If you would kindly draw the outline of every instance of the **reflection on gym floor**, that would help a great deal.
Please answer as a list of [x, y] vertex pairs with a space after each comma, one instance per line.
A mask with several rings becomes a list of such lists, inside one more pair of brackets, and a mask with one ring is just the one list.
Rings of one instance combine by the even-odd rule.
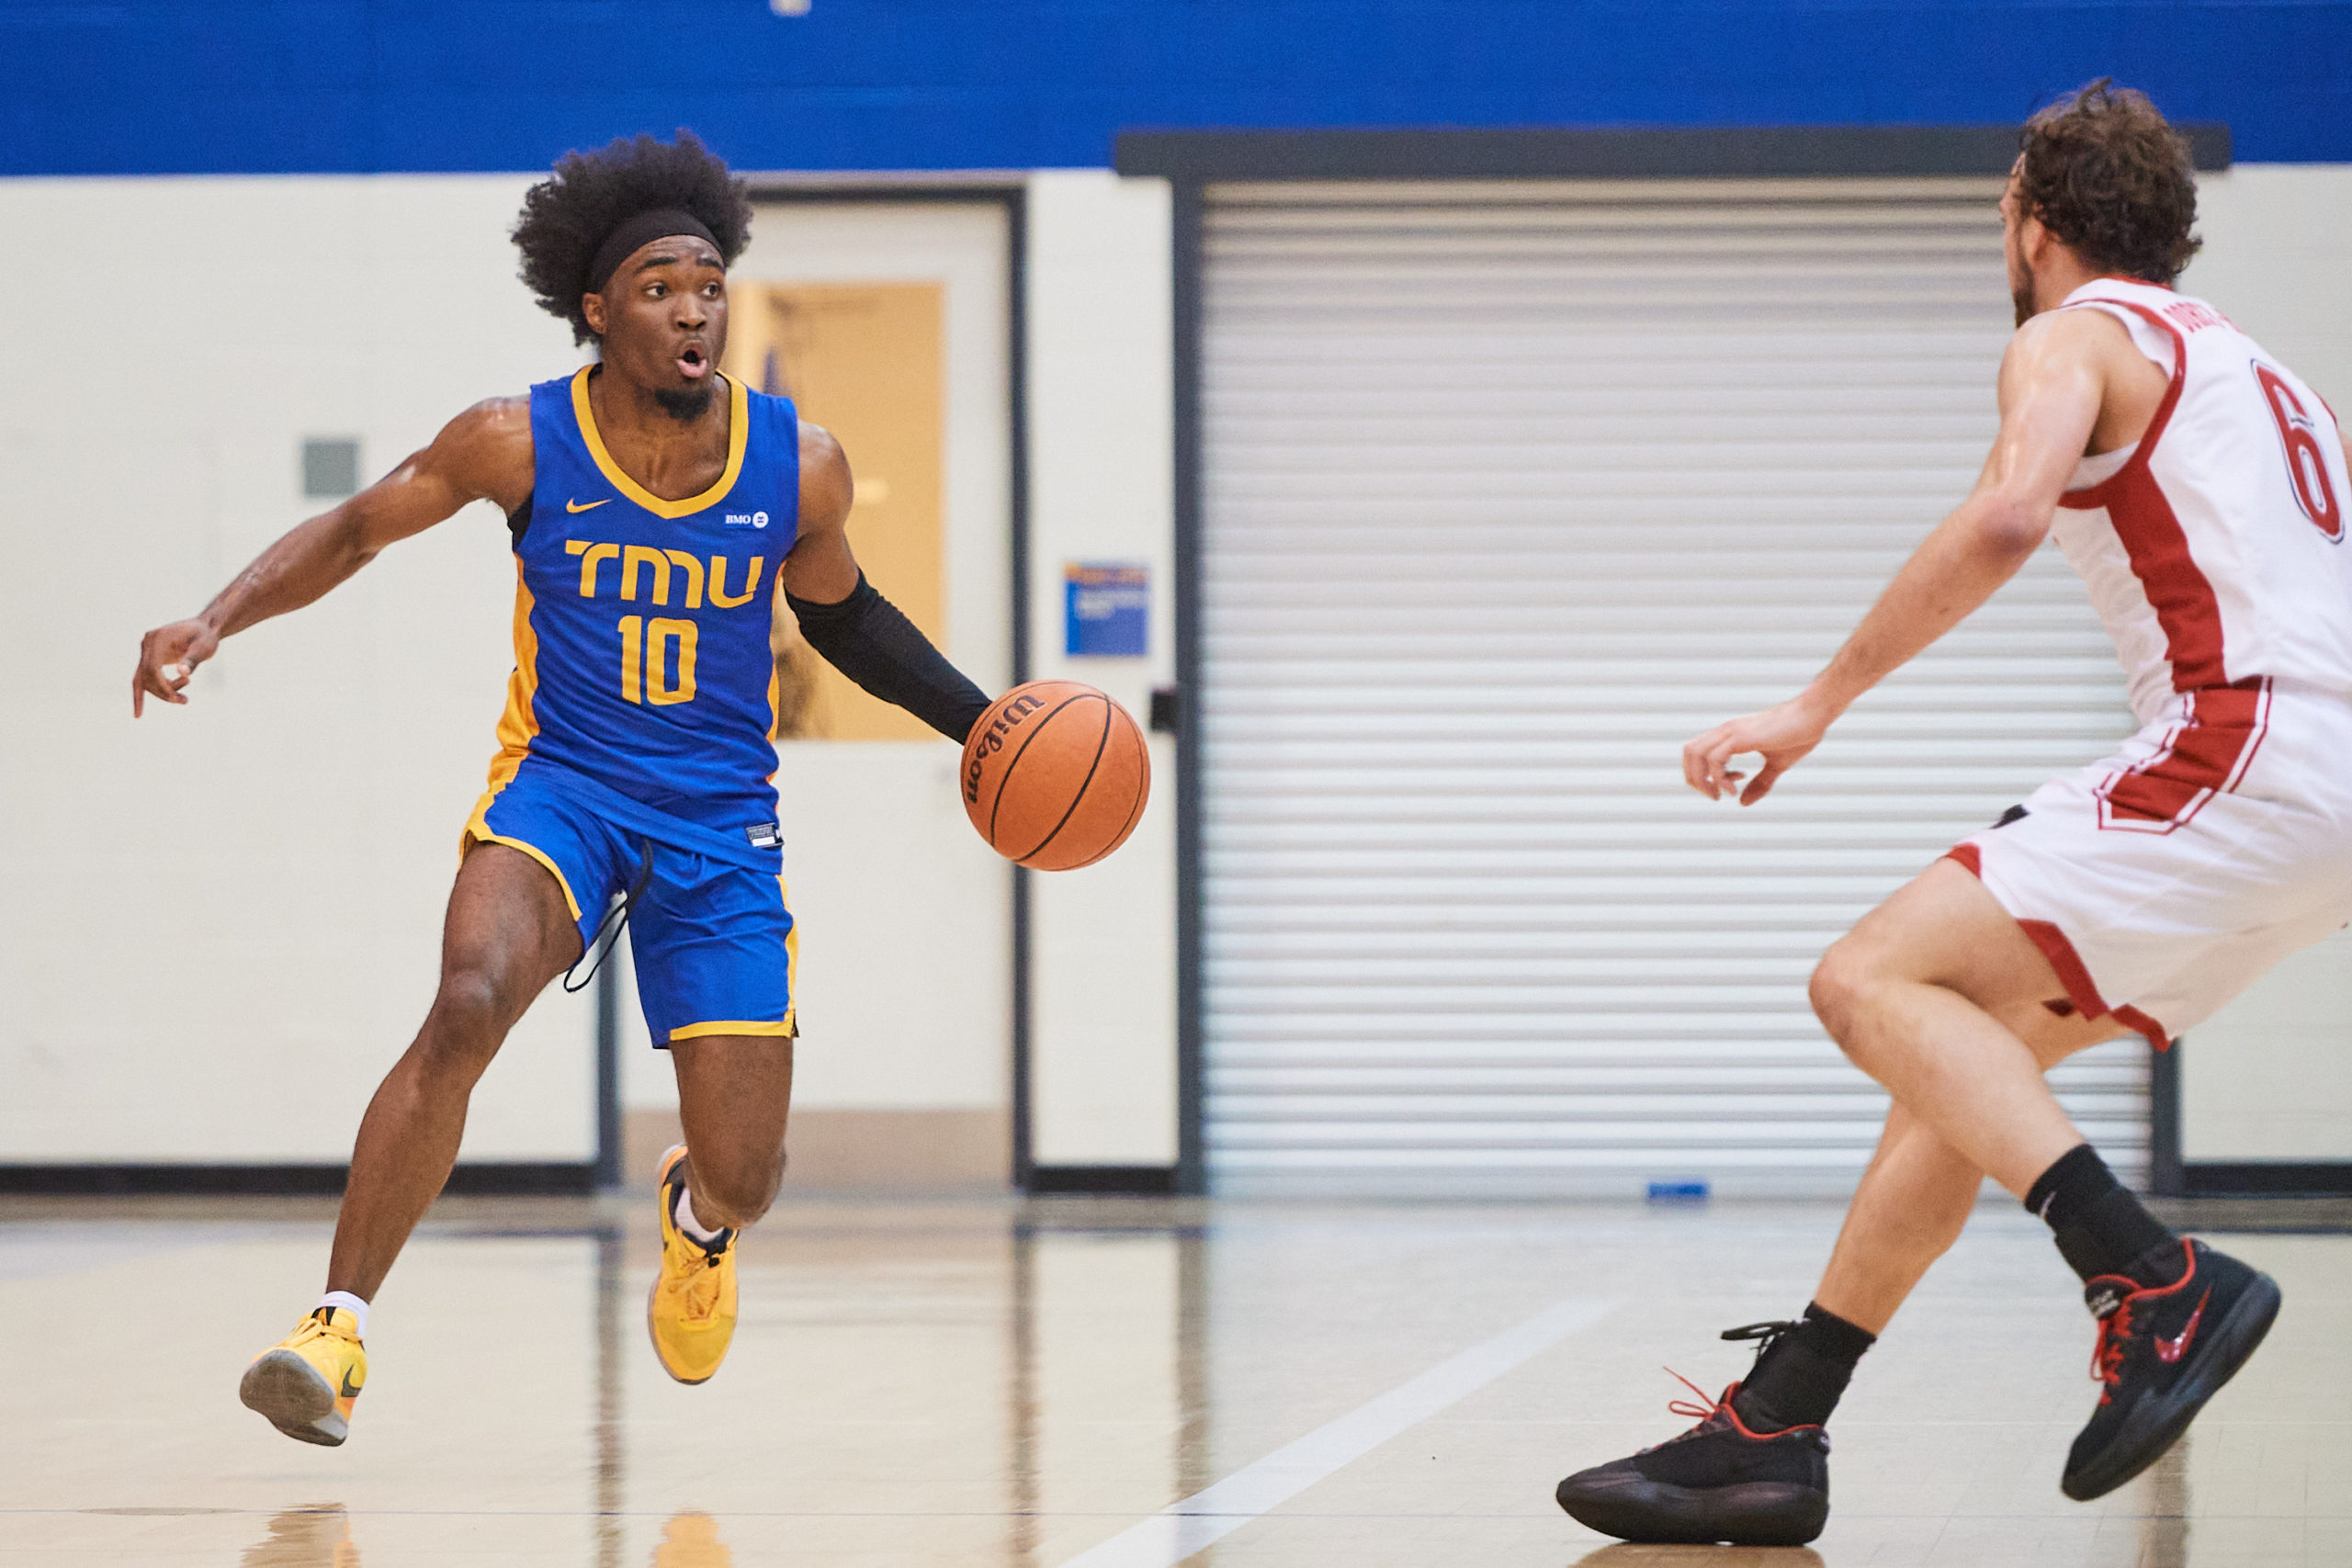
[[[235, 1372], [313, 1295], [333, 1209], [305, 1201], [8, 1202], [0, 1213], [0, 1563], [345, 1568], [443, 1562], [595, 1568], [749, 1568], [763, 1564], [1283, 1568], [1287, 1565], [1672, 1568], [1691, 1550], [1612, 1545], [1564, 1519], [1548, 1496], [1560, 1472], [1675, 1432], [1664, 1361], [1712, 1389], [1741, 1374], [1747, 1356], [1713, 1333], [1798, 1303], [1838, 1220], [1825, 1207], [1363, 1207], [1081, 1201], [919, 1204], [802, 1201], [746, 1240], [741, 1331], [722, 1375], [700, 1389], [671, 1384], [642, 1341], [654, 1241], [639, 1201], [450, 1201], [444, 1203], [375, 1304], [369, 1384], [343, 1450], [289, 1444], [236, 1404]], [[2333, 1209], [2231, 1245], [2280, 1277], [2290, 1306], [2265, 1351], [2155, 1472], [2095, 1506], [2065, 1503], [2054, 1486], [2061, 1457], [2095, 1393], [2082, 1372], [2091, 1336], [2064, 1268], [2029, 1216], [1989, 1207], [1869, 1359], [1836, 1423], [1835, 1515], [1814, 1552], [1706, 1552], [1710, 1565], [2087, 1563], [2137, 1568], [2352, 1562], [2352, 1430], [2340, 1419], [2352, 1327], [2352, 1246]], [[1456, 1381], [1400, 1417], [1393, 1396], [1450, 1367]]]
[[360, 1568], [362, 1559], [352, 1537], [347, 1511], [338, 1503], [292, 1507], [275, 1516], [268, 1522], [266, 1537], [245, 1550], [239, 1568]]

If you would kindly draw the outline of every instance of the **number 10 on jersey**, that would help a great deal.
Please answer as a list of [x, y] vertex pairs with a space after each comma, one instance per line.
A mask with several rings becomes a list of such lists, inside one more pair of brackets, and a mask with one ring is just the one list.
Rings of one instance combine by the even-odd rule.
[[628, 703], [663, 705], [691, 702], [695, 695], [695, 667], [698, 628], [693, 620], [630, 615], [619, 620], [622, 695]]

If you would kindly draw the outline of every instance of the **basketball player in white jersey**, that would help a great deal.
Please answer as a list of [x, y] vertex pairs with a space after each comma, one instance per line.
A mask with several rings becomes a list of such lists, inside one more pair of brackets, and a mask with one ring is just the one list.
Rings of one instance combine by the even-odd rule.
[[[2051, 783], [1898, 891], [1827, 952], [1811, 991], [1824, 1028], [1895, 1102], [1820, 1285], [1801, 1321], [1749, 1325], [1724, 1337], [1762, 1340], [1756, 1366], [1681, 1437], [1561, 1482], [1558, 1501], [1589, 1527], [1633, 1540], [1794, 1544], [1817, 1535], [1828, 1513], [1826, 1422], [1857, 1362], [1933, 1260], [1957, 1238], [1987, 1174], [2048, 1222], [2098, 1320], [2098, 1404], [2068, 1456], [2062, 1490], [2085, 1501], [2114, 1490], [2154, 1461], [2258, 1346], [2280, 1303], [2270, 1279], [2157, 1223], [2115, 1179], [2063, 1111], [2041, 1075], [2066, 1055], [2131, 1031], [2164, 1049], [2286, 955], [2352, 920], [2352, 548], [2345, 540], [2348, 457], [2334, 415], [2314, 391], [2211, 307], [2169, 287], [2194, 252], [2195, 190], [2186, 145], [2144, 96], [2098, 85], [2033, 118], [2001, 205], [2018, 328], [1999, 370], [2000, 432], [1973, 492], [1923, 544], [1826, 670], [1792, 700], [1709, 730], [1684, 750], [1686, 782], [1710, 797], [1758, 803], [1852, 702], [1987, 600], [2054, 531], [2115, 641], [2141, 729], [2111, 757]], [[1730, 766], [1746, 753], [1763, 759], [1751, 778]]]

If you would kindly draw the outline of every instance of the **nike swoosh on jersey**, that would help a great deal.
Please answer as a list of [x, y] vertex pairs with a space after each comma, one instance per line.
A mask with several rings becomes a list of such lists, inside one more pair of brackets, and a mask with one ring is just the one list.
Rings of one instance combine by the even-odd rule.
[[577, 513], [608, 503], [611, 498], [608, 497], [587, 502], [581, 502], [575, 500], [568, 499], [566, 503], [567, 513]]
[[2159, 1337], [2155, 1339], [2155, 1349], [2159, 1359], [2166, 1364], [2176, 1363], [2182, 1358], [2197, 1332], [2203, 1311], [2211, 1295], [2209, 1289], [2192, 1313], [2191, 1316], [2178, 1336], [2169, 1339]]

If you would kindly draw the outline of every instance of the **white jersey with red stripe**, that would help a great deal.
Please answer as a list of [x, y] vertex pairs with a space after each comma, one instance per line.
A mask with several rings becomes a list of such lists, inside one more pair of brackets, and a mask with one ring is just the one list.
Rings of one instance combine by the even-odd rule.
[[2168, 710], [2180, 694], [2272, 679], [2352, 698], [2352, 547], [2346, 546], [2346, 505], [2352, 490], [2334, 413], [2315, 392], [2210, 305], [2154, 284], [2102, 277], [2074, 291], [2060, 309], [2102, 310], [2122, 322], [2142, 352], [2170, 375], [2169, 386], [2143, 436], [2132, 446], [2083, 459], [2052, 530], [2113, 638], [2129, 680], [2131, 706], [2144, 724]]
[[2062, 1007], [2136, 1029], [2158, 1044], [2201, 1022], [2280, 959], [2352, 919], [2352, 547], [2344, 539], [2351, 484], [2333, 413], [2311, 389], [2207, 304], [2143, 282], [2100, 278], [2074, 292], [2062, 308], [2109, 312], [2171, 379], [2146, 432], [2133, 446], [2081, 462], [2053, 528], [2115, 641], [2142, 729], [2104, 761], [2047, 783], [1994, 828], [1967, 839], [1951, 856], [1975, 874], [2047, 956], [2066, 994]]

